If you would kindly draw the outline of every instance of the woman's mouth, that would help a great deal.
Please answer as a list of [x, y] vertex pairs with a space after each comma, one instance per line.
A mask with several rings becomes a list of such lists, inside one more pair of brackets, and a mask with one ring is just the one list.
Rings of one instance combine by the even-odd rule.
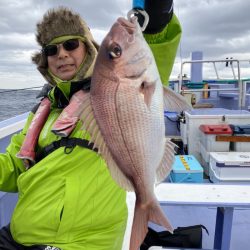
[[60, 65], [58, 68], [58, 70], [62, 70], [73, 69], [71, 68], [75, 65], [73, 64], [62, 64], [64, 65]]

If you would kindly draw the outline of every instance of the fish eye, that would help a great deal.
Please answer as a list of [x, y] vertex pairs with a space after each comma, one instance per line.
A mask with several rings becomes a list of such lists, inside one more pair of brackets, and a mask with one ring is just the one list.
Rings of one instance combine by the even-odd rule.
[[109, 53], [110, 58], [112, 59], [119, 58], [121, 56], [122, 52], [122, 51], [121, 47], [117, 44], [113, 44], [113, 46], [111, 46]]

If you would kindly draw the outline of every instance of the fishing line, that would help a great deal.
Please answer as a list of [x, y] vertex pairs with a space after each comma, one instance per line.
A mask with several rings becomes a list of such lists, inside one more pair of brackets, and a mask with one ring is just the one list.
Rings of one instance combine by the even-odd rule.
[[26, 90], [38, 88], [42, 88], [44, 86], [37, 86], [35, 87], [24, 88], [18, 89], [13, 89], [4, 91], [0, 91], [0, 93], [5, 93], [17, 91]]

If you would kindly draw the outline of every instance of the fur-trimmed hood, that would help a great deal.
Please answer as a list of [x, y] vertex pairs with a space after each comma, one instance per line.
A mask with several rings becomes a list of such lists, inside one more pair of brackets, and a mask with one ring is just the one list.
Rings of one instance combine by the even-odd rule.
[[[81, 69], [74, 78], [74, 80], [81, 80], [84, 78], [91, 76], [93, 69], [94, 64], [97, 54], [98, 44], [94, 40], [86, 23], [82, 19], [79, 14], [75, 13], [69, 9], [65, 7], [60, 7], [55, 9], [51, 9], [45, 13], [41, 22], [37, 23], [37, 28], [36, 39], [39, 45], [43, 48], [56, 38], [64, 36], [78, 36], [82, 37], [87, 48], [87, 52], [83, 67]], [[40, 51], [35, 53], [32, 57], [32, 61], [36, 64], [39, 71], [51, 85], [57, 85], [53, 78], [48, 72], [48, 65], [46, 56], [43, 54], [42, 49]]]

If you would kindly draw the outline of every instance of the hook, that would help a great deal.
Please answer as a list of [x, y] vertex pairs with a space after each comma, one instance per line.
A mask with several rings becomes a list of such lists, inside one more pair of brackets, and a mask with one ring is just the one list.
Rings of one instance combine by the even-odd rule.
[[139, 9], [132, 9], [128, 12], [127, 17], [129, 21], [130, 21], [132, 17], [137, 15], [140, 14], [144, 17], [144, 22], [141, 27], [141, 29], [143, 32], [146, 28], [148, 24], [149, 20], [149, 16], [145, 10]]

